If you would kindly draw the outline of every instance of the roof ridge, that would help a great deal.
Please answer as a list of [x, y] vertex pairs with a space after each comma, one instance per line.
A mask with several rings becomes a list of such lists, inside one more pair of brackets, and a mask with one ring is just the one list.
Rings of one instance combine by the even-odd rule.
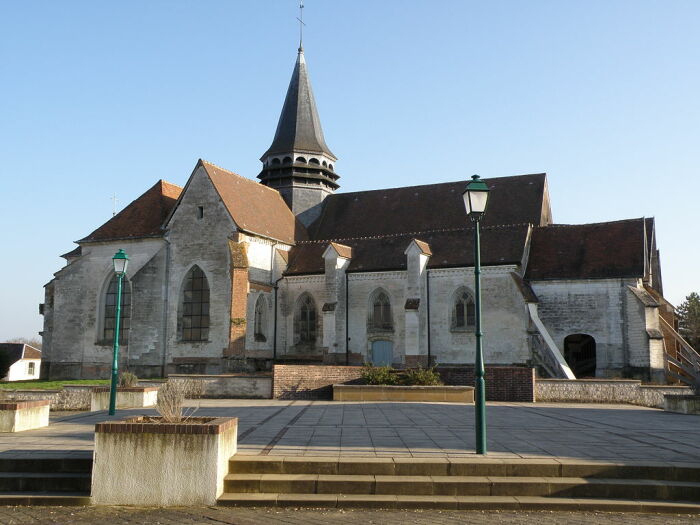
[[[437, 183], [430, 183], [407, 186], [399, 186], [387, 188], [383, 188], [350, 192], [340, 192], [329, 196], [329, 198], [341, 196], [347, 196], [355, 194], [363, 194], [367, 193], [403, 189], [420, 188], [440, 186], [462, 183], [466, 185], [469, 180], [467, 179]], [[509, 179], [539, 176], [547, 176], [546, 172], [540, 172], [542, 173], [537, 173], [513, 175], [502, 176], [496, 177], [482, 178], [483, 181], [491, 181], [503, 179]]]
[[254, 180], [239, 174], [231, 171], [218, 165], [204, 159], [200, 158], [200, 160], [203, 164], [207, 164], [226, 173], [242, 179], [247, 182], [254, 184], [259, 187], [273, 192], [281, 197], [279, 191], [264, 185]]
[[[462, 226], [454, 228], [446, 228], [416, 231], [410, 232], [392, 233], [370, 236], [348, 237], [325, 239], [320, 239], [300, 241], [296, 241], [296, 244], [317, 244], [356, 240], [378, 239], [394, 237], [414, 236], [424, 234], [472, 230], [472, 226]], [[481, 226], [481, 230], [485, 230], [508, 229], [520, 226], [529, 226], [529, 223], [516, 223], [514, 224]]]
[[610, 221], [603, 221], [591, 223], [573, 224], [556, 223], [550, 224], [543, 226], [536, 226], [540, 229], [549, 228], [561, 228], [572, 227], [589, 226], [604, 225], [616, 223], [631, 222], [644, 221], [647, 217], [638, 217], [636, 218], [621, 219]]

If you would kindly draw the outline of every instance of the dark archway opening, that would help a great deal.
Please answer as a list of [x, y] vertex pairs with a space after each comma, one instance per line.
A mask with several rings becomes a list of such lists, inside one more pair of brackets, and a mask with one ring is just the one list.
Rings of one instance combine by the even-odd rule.
[[564, 356], [567, 363], [577, 378], [590, 377], [595, 377], [596, 365], [596, 345], [594, 337], [584, 334], [573, 334], [566, 337], [564, 341]]

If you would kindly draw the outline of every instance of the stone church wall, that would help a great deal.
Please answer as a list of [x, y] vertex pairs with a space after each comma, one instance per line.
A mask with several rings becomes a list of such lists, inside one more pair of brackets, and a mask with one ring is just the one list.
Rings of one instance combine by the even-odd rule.
[[[222, 366], [222, 358], [228, 347], [231, 321], [231, 264], [228, 240], [236, 233], [236, 227], [203, 168], [199, 167], [192, 176], [180, 203], [169, 222], [170, 264], [168, 284], [168, 312], [167, 323], [168, 373], [220, 373]], [[207, 277], [210, 293], [210, 323], [209, 336], [206, 341], [181, 341], [180, 305], [182, 300], [186, 275], [194, 265], [198, 265]], [[203, 217], [198, 219], [198, 207], [203, 207]]]
[[94, 243], [83, 245], [83, 255], [59, 271], [52, 284], [53, 292], [51, 301], [47, 296], [47, 304], [51, 304], [49, 315], [45, 317], [45, 331], [52, 334], [45, 342], [44, 353], [45, 367], [50, 378], [55, 379], [107, 377], [111, 368], [112, 354], [112, 344], [103, 342], [104, 295], [108, 284], [113, 275], [112, 258], [119, 248], [123, 248], [130, 256], [129, 276], [133, 292], [146, 296], [146, 301], [134, 302], [131, 312], [134, 321], [133, 330], [135, 334], [128, 344], [121, 347], [120, 364], [125, 367], [128, 359], [143, 359], [146, 363], [154, 355], [162, 354], [162, 338], [157, 329], [153, 330], [145, 328], [162, 326], [163, 311], [157, 298], [163, 287], [164, 265], [159, 264], [165, 250], [163, 241], [158, 238], [104, 243]]
[[636, 286], [635, 279], [593, 279], [589, 280], [565, 280], [537, 281], [530, 283], [539, 300], [539, 315], [560, 351], [564, 354], [564, 340], [569, 334], [588, 334], [596, 340], [596, 376], [601, 377], [621, 376], [629, 364], [646, 360], [647, 366], [649, 362], [648, 345], [645, 326], [644, 309], [640, 308], [626, 286]]

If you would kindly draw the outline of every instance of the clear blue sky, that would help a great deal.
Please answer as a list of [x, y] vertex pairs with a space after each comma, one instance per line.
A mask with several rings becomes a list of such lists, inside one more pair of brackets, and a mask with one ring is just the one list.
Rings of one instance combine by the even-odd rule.
[[[700, 1], [685, 1], [408, 1], [306, 0], [305, 51], [327, 142], [339, 159], [341, 192], [458, 180], [477, 172], [485, 177], [548, 172], [555, 222], [574, 224], [655, 215], [667, 298], [678, 304], [690, 291], [700, 291], [698, 218], [700, 150]], [[122, 208], [160, 178], [183, 185], [199, 156], [253, 179], [260, 170], [258, 158], [270, 145], [295, 59], [298, 34], [296, 0], [254, 1], [27, 1], [0, 2], [0, 175], [1, 179], [0, 341], [13, 336], [33, 337], [43, 324], [36, 305], [43, 301], [43, 286], [64, 263], [58, 256], [111, 216], [113, 192]]]

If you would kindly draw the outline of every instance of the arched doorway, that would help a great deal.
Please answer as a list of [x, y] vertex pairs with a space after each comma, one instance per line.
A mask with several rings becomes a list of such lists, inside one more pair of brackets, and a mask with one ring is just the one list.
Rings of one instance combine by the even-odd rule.
[[573, 334], [566, 337], [564, 341], [564, 356], [567, 363], [577, 378], [588, 377], [595, 377], [596, 365], [596, 345], [595, 340], [592, 336], [585, 334]]

